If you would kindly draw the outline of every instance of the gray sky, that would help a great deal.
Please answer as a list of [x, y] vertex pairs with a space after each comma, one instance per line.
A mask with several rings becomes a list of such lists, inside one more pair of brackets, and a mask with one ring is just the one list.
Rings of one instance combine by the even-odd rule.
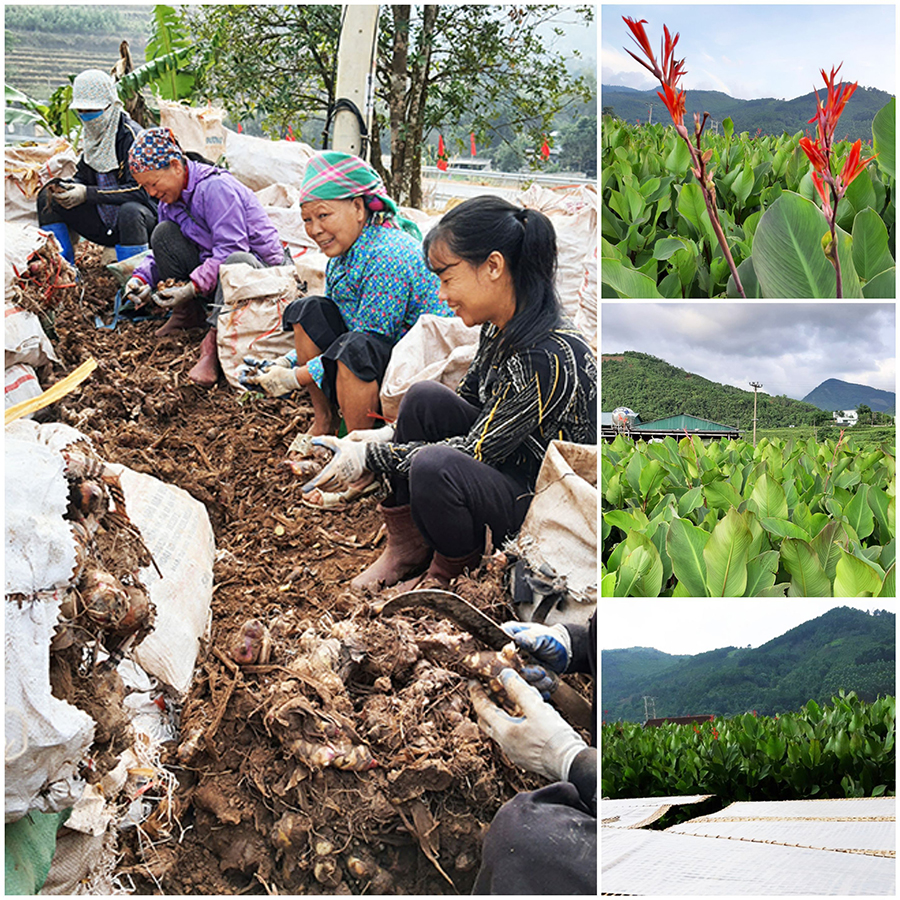
[[843, 62], [838, 78], [895, 93], [895, 4], [820, 3], [810, 4], [733, 5], [711, 4], [683, 5], [644, 3], [633, 5], [603, 5], [601, 15], [601, 84], [623, 85], [643, 90], [660, 86], [623, 48], [639, 53], [621, 16], [648, 22], [644, 27], [656, 55], [665, 26], [681, 35], [674, 55], [685, 60], [686, 73], [680, 83], [685, 90], [715, 90], [743, 100], [768, 97], [790, 100], [810, 93], [814, 88], [825, 89], [819, 69], [831, 70]]
[[601, 307], [601, 353], [610, 354], [631, 350], [650, 354], [707, 379], [751, 391], [749, 381], [763, 382], [761, 392], [801, 399], [822, 382], [832, 378], [895, 392], [896, 315], [894, 303], [702, 303], [630, 303], [604, 302]]
[[601, 603], [602, 609], [599, 632], [601, 649], [623, 649], [637, 646], [654, 648], [669, 654], [696, 654], [728, 646], [744, 647], [749, 643], [755, 648], [801, 624], [822, 615], [830, 609], [843, 605], [866, 610], [893, 609], [894, 605], [890, 600], [859, 601], [855, 600], [791, 598], [755, 598], [751, 601], [728, 599], [684, 599], [604, 598]]

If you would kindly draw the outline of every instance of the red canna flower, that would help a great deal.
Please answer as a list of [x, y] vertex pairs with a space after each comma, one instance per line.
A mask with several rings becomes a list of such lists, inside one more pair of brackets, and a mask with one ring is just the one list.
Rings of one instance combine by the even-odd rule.
[[828, 169], [828, 161], [823, 149], [820, 145], [818, 137], [813, 143], [807, 136], [799, 139], [799, 144], [813, 165], [816, 172], [822, 172]]
[[839, 176], [839, 182], [845, 188], [864, 170], [866, 166], [878, 156], [878, 154], [864, 160], [860, 160], [861, 140], [857, 140], [852, 147]]
[[842, 65], [842, 62], [836, 69], [832, 69], [829, 77], [824, 70], [820, 71], [827, 87], [826, 102], [823, 108], [817, 91], [814, 91], [816, 97], [817, 111], [815, 116], [808, 123], [816, 122], [820, 137], [830, 146], [837, 123], [845, 105], [856, 89], [858, 82], [848, 85], [842, 83], [839, 89], [835, 87], [834, 80]]
[[655, 58], [644, 28], [645, 20], [636, 21], [623, 15], [623, 20], [632, 32], [632, 37], [645, 54], [649, 63], [630, 51], [626, 49], [629, 54], [660, 81], [664, 92], [657, 92], [676, 125], [683, 126], [685, 106], [685, 91], [677, 91], [679, 79], [685, 74], [684, 59], [675, 60], [674, 53], [680, 35], [676, 33], [674, 40], [664, 24], [664, 34], [661, 44], [662, 69], [658, 64]]
[[828, 193], [825, 189], [825, 185], [820, 174], [817, 172], [813, 172], [813, 184], [815, 185], [820, 197], [822, 198], [822, 210], [829, 219], [831, 218], [831, 202], [828, 198]]

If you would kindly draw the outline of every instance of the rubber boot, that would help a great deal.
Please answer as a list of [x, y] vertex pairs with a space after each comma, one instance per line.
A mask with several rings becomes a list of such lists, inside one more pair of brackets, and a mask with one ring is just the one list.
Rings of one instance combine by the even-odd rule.
[[188, 373], [188, 379], [202, 387], [213, 387], [218, 381], [220, 370], [217, 354], [217, 328], [210, 328], [203, 340], [200, 347], [200, 358]]
[[383, 515], [387, 533], [387, 540], [385, 548], [377, 560], [352, 580], [351, 585], [353, 589], [388, 587], [425, 568], [429, 561], [432, 551], [417, 528], [412, 518], [410, 505], [387, 507], [379, 505], [378, 509]]
[[149, 250], [149, 244], [127, 245], [115, 244], [116, 261], [121, 261], [145, 252]]
[[40, 230], [54, 234], [61, 249], [62, 256], [69, 264], [74, 266], [74, 249], [68, 227], [65, 223], [59, 222], [39, 226]]
[[463, 557], [453, 558], [445, 556], [437, 551], [434, 552], [430, 565], [422, 583], [435, 581], [447, 586], [456, 578], [465, 572], [475, 572], [479, 566], [484, 552], [478, 549]]
[[202, 303], [198, 299], [194, 298], [173, 308], [171, 315], [155, 333], [156, 337], [164, 337], [176, 333], [177, 331], [200, 327], [205, 324], [205, 310]]

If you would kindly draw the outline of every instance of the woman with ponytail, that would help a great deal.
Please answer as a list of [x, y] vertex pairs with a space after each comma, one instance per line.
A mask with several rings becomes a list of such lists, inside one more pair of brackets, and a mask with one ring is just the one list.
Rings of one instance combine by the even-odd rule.
[[523, 522], [546, 449], [553, 439], [596, 444], [596, 361], [585, 339], [561, 314], [554, 283], [557, 257], [555, 232], [549, 220], [537, 210], [521, 208], [497, 197], [483, 196], [466, 201], [447, 213], [426, 237], [424, 248], [430, 269], [440, 278], [440, 298], [468, 325], [482, 325], [476, 356], [456, 392], [434, 382], [417, 382], [402, 400], [392, 440], [315, 438], [313, 442], [333, 450], [333, 460], [304, 490], [335, 490], [379, 476], [387, 478], [391, 491], [382, 506], [389, 538], [381, 556], [352, 582], [356, 589], [390, 586], [426, 570], [426, 578], [445, 585], [466, 569], [475, 570], [485, 549], [486, 528], [497, 545], [517, 532]]

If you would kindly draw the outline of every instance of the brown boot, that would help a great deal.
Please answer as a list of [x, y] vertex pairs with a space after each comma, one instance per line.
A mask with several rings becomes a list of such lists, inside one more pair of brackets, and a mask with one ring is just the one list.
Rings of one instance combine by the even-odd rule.
[[391, 586], [427, 566], [432, 552], [413, 521], [410, 506], [386, 507], [379, 505], [379, 511], [383, 514], [387, 533], [387, 542], [384, 550], [377, 560], [352, 580], [351, 587], [356, 590], [368, 587], [376, 589], [380, 586]]
[[217, 383], [220, 370], [217, 354], [217, 328], [210, 328], [203, 340], [200, 347], [200, 358], [188, 373], [188, 378], [193, 382], [204, 387], [212, 387]]
[[202, 327], [205, 323], [205, 310], [202, 303], [195, 298], [173, 308], [171, 315], [155, 333], [156, 337], [164, 337], [175, 333], [180, 330]]
[[435, 550], [428, 570], [425, 577], [426, 581], [434, 580], [448, 586], [457, 577], [467, 571], [471, 573], [478, 569], [484, 552], [478, 549], [463, 557], [453, 558], [447, 557]]

